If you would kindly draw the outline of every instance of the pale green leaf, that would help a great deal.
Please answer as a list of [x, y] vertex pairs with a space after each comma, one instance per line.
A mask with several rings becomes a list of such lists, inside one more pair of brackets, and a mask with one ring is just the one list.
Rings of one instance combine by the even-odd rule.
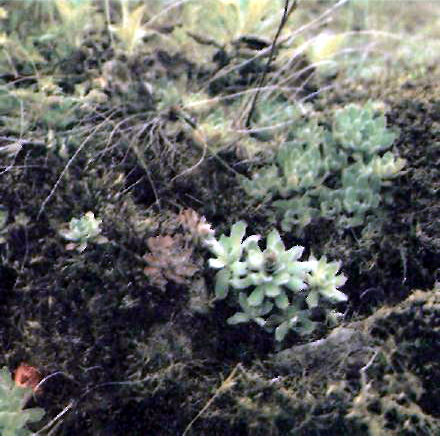
[[215, 277], [215, 294], [217, 299], [222, 299], [226, 298], [228, 293], [229, 287], [230, 276], [230, 272], [228, 269], [225, 269], [218, 271]]
[[241, 312], [238, 312], [234, 314], [234, 315], [227, 319], [227, 323], [231, 325], [235, 325], [241, 323], [245, 323], [250, 321], [250, 317], [245, 313]]
[[252, 306], [258, 306], [262, 304], [264, 297], [264, 289], [260, 286], [259, 286], [248, 296], [247, 300], [249, 305]]
[[286, 321], [281, 324], [275, 329], [275, 337], [276, 341], [283, 341], [285, 337], [289, 330], [289, 325], [287, 321]]

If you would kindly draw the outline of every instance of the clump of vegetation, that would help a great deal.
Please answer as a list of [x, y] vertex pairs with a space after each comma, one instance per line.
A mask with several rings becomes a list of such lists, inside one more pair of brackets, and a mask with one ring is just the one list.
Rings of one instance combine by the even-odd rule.
[[275, 339], [281, 342], [290, 330], [302, 335], [310, 334], [318, 324], [313, 319], [313, 313], [318, 307], [323, 319], [331, 325], [335, 324], [341, 314], [329, 307], [334, 303], [347, 301], [347, 296], [337, 289], [346, 282], [345, 276], [338, 273], [340, 266], [337, 262], [328, 263], [324, 257], [318, 260], [313, 257], [306, 261], [300, 261], [304, 248], [296, 245], [290, 249], [286, 249], [277, 230], [272, 230], [267, 237], [266, 249], [262, 250], [258, 244], [259, 236], [253, 235], [244, 239], [246, 226], [242, 221], [232, 226], [230, 237], [222, 235], [218, 241], [213, 237], [206, 239], [206, 244], [216, 257], [209, 260], [210, 266], [219, 270], [216, 275], [215, 293], [218, 299], [227, 298], [230, 288], [234, 293], [233, 297], [242, 309], [226, 321], [230, 324], [235, 324], [253, 321], [268, 331], [275, 331]]
[[101, 235], [101, 230], [100, 226], [103, 220], [95, 218], [95, 217], [93, 212], [89, 211], [80, 218], [72, 218], [68, 225], [68, 229], [64, 228], [59, 231], [60, 235], [67, 240], [72, 242], [66, 245], [66, 250], [76, 250], [81, 253], [85, 250], [90, 243], [102, 244], [108, 242], [107, 238]]
[[99, 27], [102, 23], [97, 14], [94, 14], [94, 6], [92, 0], [55, 0], [56, 11], [61, 21], [60, 26], [55, 26], [46, 34], [46, 38], [65, 38], [68, 46], [79, 48], [90, 25], [90, 18], [92, 15], [95, 19], [95, 26]]
[[350, 105], [335, 114], [332, 131], [328, 131], [312, 120], [291, 133], [291, 138], [281, 146], [276, 156], [276, 162], [257, 172], [251, 179], [243, 179], [243, 186], [249, 195], [260, 200], [274, 200], [272, 204], [281, 220], [283, 230], [288, 231], [295, 229], [300, 231], [311, 222], [313, 218], [321, 217], [336, 221], [339, 227], [348, 228], [363, 225], [387, 195], [384, 189], [390, 184], [389, 180], [397, 176], [405, 165], [405, 160], [396, 157], [390, 150], [383, 155], [378, 153], [390, 148], [397, 136], [386, 127], [385, 116], [375, 114], [372, 104], [362, 107], [355, 105]]
[[143, 22], [145, 11], [145, 5], [137, 6], [130, 11], [128, 2], [121, 0], [120, 2], [122, 13], [121, 22], [114, 25], [110, 25], [110, 31], [114, 33], [122, 44], [123, 48], [129, 56], [133, 55], [137, 45], [142, 41], [142, 39], [147, 33], [143, 26]]
[[[252, 35], [255, 39], [262, 38], [263, 44], [267, 44], [264, 39], [273, 36], [281, 16], [281, 2], [277, 0], [234, 0], [228, 1], [208, 0], [202, 4], [197, 2], [189, 2], [182, 7], [181, 15], [184, 26], [174, 28], [173, 34], [174, 40], [182, 50], [189, 51], [198, 44], [199, 48], [206, 49], [202, 53], [207, 54], [206, 48], [210, 48], [227, 50], [232, 49], [234, 44], [239, 44], [240, 38]], [[196, 57], [200, 54], [194, 53]]]
[[179, 284], [186, 284], [191, 277], [198, 271], [198, 267], [191, 261], [192, 249], [184, 245], [182, 238], [177, 235], [172, 236], [168, 235], [148, 238], [147, 243], [150, 253], [145, 254], [143, 258], [149, 265], [144, 268], [144, 272], [150, 280], [152, 284], [164, 290], [169, 281]]

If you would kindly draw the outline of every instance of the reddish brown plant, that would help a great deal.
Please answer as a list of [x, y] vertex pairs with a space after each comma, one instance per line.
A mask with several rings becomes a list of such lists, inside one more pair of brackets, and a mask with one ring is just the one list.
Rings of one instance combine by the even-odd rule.
[[30, 387], [36, 393], [42, 389], [37, 387], [42, 378], [40, 371], [36, 368], [32, 366], [23, 363], [18, 366], [15, 372], [14, 381], [17, 386], [22, 387]]
[[198, 268], [191, 260], [192, 250], [183, 244], [182, 237], [178, 235], [174, 236], [167, 235], [165, 236], [152, 237], [147, 240], [147, 243], [150, 253], [144, 254], [143, 259], [147, 262], [148, 266], [144, 268], [144, 272], [148, 277], [152, 284], [164, 290], [169, 281], [181, 284], [187, 283], [188, 278], [193, 276], [197, 272]]
[[207, 222], [205, 217], [200, 215], [192, 209], [186, 209], [181, 211], [177, 218], [177, 219], [184, 229], [191, 234], [192, 239], [197, 242], [201, 242], [202, 241], [212, 235], [213, 237], [214, 231], [211, 227], [211, 225]]

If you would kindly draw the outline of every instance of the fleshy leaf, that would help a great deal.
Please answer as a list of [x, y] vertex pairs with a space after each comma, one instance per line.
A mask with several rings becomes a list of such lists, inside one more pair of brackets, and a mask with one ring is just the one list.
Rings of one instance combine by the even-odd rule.
[[208, 261], [209, 266], [212, 268], [218, 269], [222, 268], [226, 266], [225, 262], [219, 259], [211, 258]]
[[319, 300], [319, 296], [318, 292], [312, 290], [306, 298], [306, 302], [309, 308], [314, 308], [318, 306]]
[[336, 289], [329, 289], [331, 290], [321, 289], [320, 294], [331, 300], [333, 300], [339, 302], [344, 302], [348, 300], [348, 299], [347, 295], [340, 291]]
[[243, 221], [239, 221], [239, 222], [233, 225], [231, 229], [230, 242], [232, 247], [241, 245], [244, 236], [246, 231], [247, 224]]
[[256, 270], [261, 269], [264, 263], [264, 256], [262, 252], [258, 250], [254, 249], [256, 250], [249, 250], [248, 252], [248, 256], [247, 263], [250, 269]]
[[284, 243], [283, 243], [279, 233], [276, 229], [274, 229], [268, 234], [267, 239], [267, 249], [270, 250], [277, 252], [284, 251], [285, 249]]
[[275, 339], [280, 342], [284, 340], [285, 337], [289, 330], [289, 323], [286, 321], [281, 324], [275, 329]]
[[230, 268], [234, 276], [243, 276], [247, 271], [247, 266], [246, 262], [243, 262], [237, 261], [231, 264], [230, 267]]
[[227, 319], [227, 323], [231, 325], [237, 325], [235, 324], [245, 323], [250, 321], [250, 318], [246, 313], [242, 312], [238, 312], [234, 314], [234, 315]]
[[261, 286], [264, 288], [264, 294], [269, 297], [277, 297], [281, 292], [281, 287], [273, 283], [269, 283]]
[[248, 297], [247, 300], [249, 305], [252, 306], [258, 306], [262, 304], [264, 297], [264, 289], [262, 286], [258, 286]]
[[275, 304], [278, 308], [283, 310], [287, 308], [289, 304], [289, 301], [287, 295], [283, 291], [279, 296], [275, 298]]
[[289, 280], [289, 281], [286, 285], [289, 289], [295, 292], [305, 289], [307, 287], [304, 282], [301, 279], [294, 277]]
[[218, 271], [215, 277], [215, 294], [217, 299], [222, 299], [226, 298], [228, 293], [229, 287], [230, 276], [231, 276], [230, 270], [226, 269], [225, 269]]
[[243, 278], [235, 278], [231, 280], [230, 281], [231, 286], [235, 289], [244, 289], [249, 287], [253, 284], [252, 281], [249, 276], [247, 276]]

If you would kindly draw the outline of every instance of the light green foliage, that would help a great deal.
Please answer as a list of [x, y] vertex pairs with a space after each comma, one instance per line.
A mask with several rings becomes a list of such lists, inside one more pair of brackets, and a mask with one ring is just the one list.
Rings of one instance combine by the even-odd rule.
[[263, 199], [270, 198], [275, 195], [283, 189], [283, 184], [284, 180], [280, 176], [278, 167], [275, 165], [271, 165], [261, 169], [261, 170], [254, 175], [252, 179], [243, 178], [242, 183], [247, 194], [257, 199]]
[[[250, 157], [264, 150], [274, 149], [278, 143], [286, 137], [286, 133], [291, 126], [296, 124], [302, 115], [298, 106], [277, 101], [277, 96], [267, 101], [262, 101], [254, 115], [253, 126], [254, 136], [247, 135], [238, 129], [237, 119], [242, 116], [244, 100], [239, 98], [229, 104], [221, 106], [210, 103], [199, 106], [199, 118], [197, 129], [211, 150], [217, 150], [235, 143], [239, 146], [239, 155]], [[206, 96], [201, 96], [204, 100], [213, 101]], [[187, 106], [191, 107], [191, 101]], [[191, 108], [193, 113], [195, 108]]]
[[216, 257], [209, 260], [209, 265], [214, 268], [220, 269], [216, 276], [216, 284], [215, 291], [217, 298], [224, 298], [227, 296], [231, 280], [238, 275], [245, 271], [245, 264], [240, 261], [245, 246], [257, 237], [255, 236], [248, 238], [243, 242], [243, 238], [245, 234], [246, 226], [244, 222], [239, 222], [232, 227], [230, 236], [222, 235], [218, 241], [212, 237], [207, 239], [206, 243], [209, 247]]
[[365, 217], [368, 212], [377, 208], [380, 204], [382, 195], [381, 190], [387, 184], [386, 180], [395, 177], [405, 165], [405, 161], [394, 156], [390, 151], [381, 156], [377, 153], [389, 148], [397, 136], [386, 128], [386, 121], [384, 116], [375, 116], [372, 104], [367, 104], [363, 108], [355, 105], [351, 105], [337, 112], [333, 126], [333, 135], [335, 139], [350, 155], [355, 162], [342, 170], [339, 194], [343, 208], [347, 216], [342, 218], [348, 227], [360, 225], [365, 221]]
[[0, 56], [0, 71], [6, 68], [11, 70], [11, 59], [20, 60], [25, 68], [26, 73], [41, 77], [42, 72], [37, 65], [47, 61], [41, 49], [43, 47], [50, 48], [52, 55], [63, 58], [69, 56], [74, 50], [79, 48], [90, 30], [97, 31], [103, 28], [104, 20], [97, 7], [97, 3], [92, 0], [57, 0], [47, 1], [31, 0], [21, 1], [13, 0], [4, 6], [8, 13], [2, 28], [4, 33], [0, 32], [0, 45], [8, 55], [3, 60]]
[[341, 33], [336, 34], [328, 31], [323, 31], [313, 39], [310, 46], [307, 50], [307, 55], [312, 63], [317, 69], [318, 73], [324, 76], [333, 74], [337, 71], [339, 66], [338, 57], [347, 41], [347, 34]]
[[320, 185], [326, 173], [326, 167], [327, 163], [322, 152], [321, 145], [324, 141], [324, 130], [315, 123], [311, 122], [296, 129], [294, 139], [285, 142], [278, 152], [276, 158], [276, 165], [272, 165], [264, 168], [254, 176], [252, 180], [244, 179], [243, 182], [244, 187], [248, 194], [260, 199], [267, 198], [269, 194], [272, 196], [278, 194], [285, 198], [291, 196], [291, 194], [304, 192], [307, 189]]
[[291, 230], [294, 226], [302, 229], [309, 224], [314, 217], [318, 215], [318, 211], [312, 205], [312, 197], [306, 193], [302, 195], [297, 195], [287, 200], [276, 200], [273, 204], [276, 209], [277, 213], [281, 218], [281, 226], [283, 230]]
[[30, 435], [33, 433], [25, 428], [27, 423], [38, 422], [44, 416], [44, 410], [40, 408], [23, 409], [26, 399], [33, 390], [30, 388], [25, 388], [16, 386], [12, 379], [8, 369], [5, 367], [0, 370], [0, 432], [2, 436], [13, 436]]
[[375, 116], [374, 109], [370, 103], [362, 107], [354, 104], [352, 104], [337, 112], [334, 118], [333, 129], [333, 136], [340, 145], [351, 152], [353, 157], [357, 160], [368, 161], [380, 151], [387, 149], [391, 146], [397, 136], [386, 128], [386, 120], [384, 116]]
[[[396, 158], [392, 152], [388, 151], [383, 155], [378, 154], [392, 145], [396, 135], [387, 129], [384, 115], [376, 116], [371, 103], [363, 107], [355, 105], [350, 105], [336, 113], [332, 132], [325, 129], [312, 120], [291, 132], [292, 139], [284, 143], [278, 151], [275, 163], [262, 169], [250, 179], [243, 179], [243, 187], [249, 195], [257, 199], [274, 200], [272, 204], [280, 219], [283, 230], [290, 231], [294, 226], [300, 231], [316, 217], [322, 217], [334, 220], [343, 228], [358, 226], [364, 224], [368, 214], [378, 208], [383, 198], [383, 188], [389, 184], [388, 180], [398, 175], [405, 164], [404, 159]], [[331, 187], [326, 184], [328, 180], [332, 180]]]
[[66, 249], [71, 250], [75, 249], [81, 253], [87, 248], [88, 243], [94, 242], [99, 244], [107, 242], [107, 238], [100, 236], [101, 230], [100, 226], [103, 220], [95, 218], [93, 212], [89, 211], [80, 218], [72, 218], [69, 224], [69, 229], [61, 229], [59, 233], [67, 240], [72, 241], [71, 243], [67, 244]]
[[332, 303], [346, 301], [347, 296], [337, 289], [345, 283], [345, 276], [337, 274], [340, 267], [339, 263], [328, 263], [324, 257], [319, 260], [312, 257], [307, 261], [300, 261], [304, 248], [298, 245], [287, 250], [277, 230], [273, 230], [268, 234], [265, 249], [261, 249], [258, 243], [260, 237], [256, 235], [245, 238], [246, 225], [243, 221], [232, 225], [230, 237], [222, 235], [218, 241], [212, 236], [206, 240], [206, 244], [215, 256], [209, 260], [210, 266], [219, 270], [215, 278], [216, 284], [215, 291], [217, 299], [224, 299], [229, 295], [242, 309], [227, 320], [230, 325], [252, 321], [269, 331], [275, 331], [276, 341], [282, 341], [290, 329], [301, 335], [309, 334], [317, 325], [311, 318], [311, 310], [319, 306], [325, 313], [328, 322], [333, 323], [337, 320], [338, 314], [328, 308]]
[[[12, 131], [19, 133], [24, 130], [32, 130], [38, 125], [42, 125], [48, 129], [52, 129], [58, 131], [66, 129], [76, 121], [80, 113], [79, 105], [80, 101], [76, 96], [66, 96], [57, 84], [53, 75], [40, 78], [37, 83], [25, 88], [13, 89], [2, 92], [0, 90], [0, 120], [8, 124], [8, 128]], [[22, 115], [23, 110], [27, 113], [25, 120]]]
[[238, 136], [233, 127], [233, 117], [231, 114], [233, 108], [223, 107], [219, 106], [210, 110], [208, 115], [200, 121], [197, 128], [207, 144], [214, 148], [218, 148], [232, 142], [237, 139]]
[[145, 13], [146, 5], [133, 6], [129, 7], [130, 2], [122, 0], [120, 0], [122, 15], [120, 24], [109, 26], [110, 31], [114, 33], [122, 43], [126, 53], [131, 56], [134, 52], [136, 47], [148, 33], [143, 23]]
[[324, 131], [315, 123], [308, 123], [298, 129], [295, 135], [295, 139], [284, 144], [279, 151], [277, 155], [277, 162], [284, 180], [284, 186], [280, 193], [283, 197], [287, 197], [291, 192], [300, 192], [304, 189], [309, 189], [320, 185], [325, 174], [325, 166], [324, 157], [319, 145], [323, 142]]
[[190, 0], [183, 2], [174, 3], [180, 7], [174, 7], [170, 13], [161, 15], [166, 16], [168, 21], [176, 21], [171, 37], [161, 38], [162, 44], [166, 44], [167, 52], [184, 53], [193, 61], [206, 63], [220, 47], [230, 50], [235, 50], [234, 45], [244, 36], [252, 35], [266, 40], [271, 41], [275, 34], [282, 15], [283, 5], [280, 0]]
[[65, 38], [71, 47], [80, 47], [82, 41], [86, 30], [87, 25], [92, 23], [97, 28], [96, 18], [92, 21], [91, 19], [94, 6], [92, 0], [55, 0], [56, 9], [61, 22], [60, 26], [53, 29], [55, 37]]
[[405, 160], [400, 158], [396, 158], [391, 152], [387, 152], [382, 156], [374, 156], [370, 163], [370, 168], [372, 169], [372, 173], [380, 178], [382, 181], [393, 178], [398, 175], [405, 165]]
[[301, 119], [303, 114], [307, 109], [302, 105], [298, 105], [284, 102], [281, 95], [271, 95], [271, 98], [263, 99], [259, 103], [253, 117], [253, 130], [259, 140], [265, 142], [275, 138], [277, 139], [286, 137], [289, 130], [293, 127], [301, 125]]
[[380, 192], [381, 184], [381, 180], [373, 175], [369, 166], [360, 163], [356, 163], [343, 170], [341, 180], [342, 186], [338, 193], [346, 216], [346, 222], [348, 227], [360, 225], [364, 222], [365, 215], [369, 210], [377, 208], [381, 199]]
[[327, 263], [325, 256], [318, 260], [312, 257], [309, 262], [311, 269], [307, 277], [307, 281], [310, 291], [306, 299], [307, 304], [311, 308], [318, 306], [321, 298], [336, 302], [345, 301], [347, 299], [346, 295], [337, 289], [337, 288], [345, 284], [346, 278], [342, 275], [336, 275], [340, 268], [340, 264], [337, 262]]
[[276, 28], [275, 24], [280, 20], [280, 4], [279, 0], [206, 0], [203, 2], [195, 1], [191, 1], [184, 7], [183, 16], [186, 29], [202, 36], [208, 35], [219, 43], [224, 44], [230, 43], [241, 36], [248, 34], [271, 37]]

